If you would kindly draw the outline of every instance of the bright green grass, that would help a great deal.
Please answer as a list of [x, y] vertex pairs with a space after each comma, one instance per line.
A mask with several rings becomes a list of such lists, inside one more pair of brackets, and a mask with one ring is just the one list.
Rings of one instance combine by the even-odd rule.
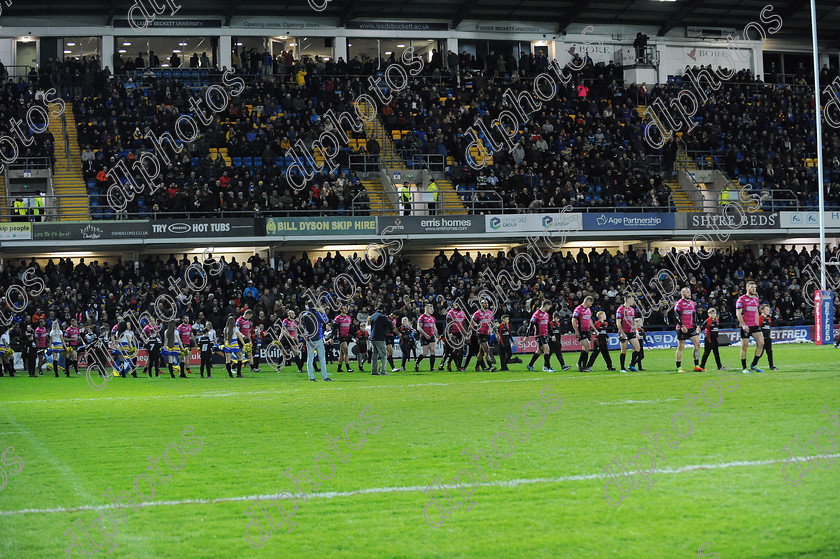
[[[697, 393], [717, 372], [675, 374], [672, 351], [651, 351], [644, 363], [649, 372], [623, 375], [599, 370], [592, 374], [527, 372], [521, 364], [509, 373], [395, 373], [385, 378], [356, 373], [333, 373], [334, 383], [311, 383], [295, 372], [247, 374], [245, 379], [230, 379], [220, 368], [213, 379], [115, 379], [102, 391], [93, 391], [81, 377], [0, 378], [0, 450], [12, 445], [26, 466], [0, 493], [0, 558], [62, 557], [70, 539], [62, 534], [77, 517], [89, 526], [98, 511], [5, 513], [10, 511], [101, 506], [105, 490], [131, 491], [135, 476], [148, 472], [146, 455], [158, 456], [190, 424], [205, 445], [167, 485], [159, 484], [152, 505], [128, 513], [115, 538], [114, 558], [355, 557], [572, 557], [694, 558], [704, 541], [722, 558], [840, 557], [840, 465], [812, 470], [797, 488], [783, 482], [781, 463], [654, 474], [657, 483], [648, 491], [634, 490], [617, 510], [603, 501], [604, 479], [566, 480], [557, 478], [598, 474], [616, 455], [625, 462], [647, 443], [640, 430], [667, 428], [674, 412], [685, 409], [684, 393]], [[796, 434], [803, 440], [828, 423], [818, 412], [826, 404], [840, 409], [839, 350], [789, 344], [775, 349], [781, 371], [739, 376], [742, 384], [716, 409], [656, 467], [660, 469], [779, 459], [782, 447]], [[428, 526], [422, 514], [429, 497], [415, 490], [299, 500], [294, 532], [276, 531], [260, 551], [248, 547], [243, 539], [248, 501], [166, 505], [156, 503], [201, 499], [209, 500], [273, 494], [291, 487], [281, 475], [285, 468], [310, 469], [314, 455], [327, 449], [326, 434], [335, 436], [367, 406], [382, 418], [382, 429], [368, 438], [319, 490], [325, 492], [425, 486], [436, 476], [448, 480], [469, 463], [460, 453], [465, 448], [489, 448], [494, 434], [504, 429], [505, 414], [517, 414], [549, 382], [563, 403], [496, 471], [486, 470], [489, 484], [475, 489], [473, 510], [455, 510], [440, 529]], [[737, 348], [723, 348], [724, 362], [738, 366]], [[504, 487], [498, 481], [554, 479]]]

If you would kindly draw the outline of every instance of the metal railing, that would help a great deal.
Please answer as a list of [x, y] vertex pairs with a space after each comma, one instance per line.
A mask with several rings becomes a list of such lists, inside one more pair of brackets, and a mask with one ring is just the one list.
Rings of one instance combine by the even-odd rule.
[[380, 169], [382, 165], [381, 156], [380, 154], [375, 155], [365, 154], [354, 154], [349, 156], [349, 167], [352, 171], [364, 173], [377, 173]]
[[[0, 222], [33, 221], [57, 222], [62, 214], [65, 218], [69, 215], [78, 220], [163, 219], [194, 218], [198, 219], [243, 217], [248, 218], [279, 217], [307, 217], [362, 216], [402, 214], [402, 206], [394, 203], [395, 197], [384, 191], [373, 194], [363, 190], [355, 195], [349, 207], [332, 210], [315, 207], [304, 209], [283, 209], [227, 211], [219, 210], [203, 211], [186, 209], [178, 211], [161, 210], [156, 212], [149, 206], [121, 211], [114, 210], [102, 195], [85, 196], [77, 195], [44, 196], [44, 207], [36, 217], [32, 211], [22, 217], [15, 212], [14, 201], [20, 198], [29, 201], [29, 205], [34, 207], [34, 196], [0, 196]], [[456, 190], [459, 200], [447, 199], [442, 192], [435, 208], [438, 214], [464, 214], [498, 213], [505, 214], [532, 213], [556, 213], [565, 209], [560, 207], [537, 206], [532, 208], [514, 207], [506, 205], [500, 194], [494, 190], [461, 188]], [[651, 206], [580, 206], [573, 209], [574, 213], [674, 213], [673, 203], [669, 200], [669, 205]], [[793, 191], [785, 190], [786, 197], [773, 199], [766, 197], [761, 199], [763, 211], [778, 211], [782, 210], [799, 211], [816, 209], [800, 204]], [[424, 192], [415, 191], [411, 207], [411, 215], [429, 215], [429, 203], [420, 197]], [[752, 198], [738, 199], [740, 190], [727, 190], [729, 200], [718, 200], [718, 206], [731, 201], [738, 201], [745, 207], [752, 203]], [[68, 207], [89, 207], [89, 212], [85, 215], [74, 214]], [[748, 190], [747, 195], [757, 194], [762, 195], [762, 191]]]
[[69, 169], [70, 163], [70, 147], [69, 136], [67, 128], [67, 124], [66, 111], [61, 114], [62, 132], [64, 141], [65, 149], [65, 163]]
[[441, 173], [445, 171], [445, 157], [441, 154], [425, 154], [417, 150], [397, 150], [398, 157], [387, 158], [385, 162], [386, 166], [390, 168], [398, 168], [405, 167], [411, 169], [426, 169], [432, 172], [436, 172]]
[[775, 189], [771, 191], [763, 191], [759, 189], [753, 189], [743, 190], [745, 196], [741, 196], [742, 189], [725, 189], [720, 191], [717, 205], [722, 206], [729, 202], [738, 201], [743, 205], [751, 207], [754, 206], [754, 195], [758, 195], [760, 199], [761, 209], [765, 211], [774, 211], [787, 210], [798, 211], [801, 209], [799, 200], [793, 191], [786, 189]]
[[9, 171], [26, 170], [44, 170], [52, 168], [52, 161], [50, 157], [20, 157], [12, 162], [5, 165]]

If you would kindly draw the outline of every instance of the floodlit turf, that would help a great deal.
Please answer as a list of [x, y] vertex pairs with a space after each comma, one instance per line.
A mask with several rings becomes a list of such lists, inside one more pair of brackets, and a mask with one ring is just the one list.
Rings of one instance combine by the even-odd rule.
[[[12, 445], [25, 466], [0, 492], [0, 558], [62, 557], [71, 539], [63, 534], [77, 518], [88, 526], [97, 519], [107, 490], [131, 492], [135, 477], [150, 472], [146, 456], [160, 457], [169, 443], [180, 443], [181, 432], [190, 425], [204, 445], [178, 472], [159, 465], [171, 478], [142, 509], [127, 512], [114, 539], [113, 558], [370, 557], [618, 557], [651, 558], [697, 557], [698, 547], [725, 558], [840, 557], [840, 465], [812, 470], [796, 488], [783, 481], [780, 450], [796, 434], [803, 442], [828, 420], [818, 412], [825, 405], [840, 409], [840, 350], [803, 345], [776, 346], [777, 371], [748, 375], [735, 374], [741, 383], [716, 410], [697, 404], [710, 415], [658, 463], [650, 490], [634, 489], [617, 509], [604, 502], [602, 471], [616, 455], [625, 463], [649, 443], [640, 433], [646, 426], [655, 431], [669, 426], [675, 411], [686, 410], [685, 393], [696, 394], [717, 372], [675, 374], [672, 351], [649, 351], [645, 373], [607, 373], [599, 362], [594, 373], [531, 373], [521, 364], [508, 373], [429, 373], [427, 361], [419, 375], [410, 371], [381, 378], [359, 373], [331, 373], [334, 383], [311, 383], [298, 373], [245, 373], [246, 379], [231, 379], [219, 368], [212, 379], [115, 379], [102, 391], [93, 391], [81, 377], [0, 378], [0, 450]], [[454, 510], [441, 527], [430, 527], [423, 518], [429, 497], [420, 490], [436, 477], [448, 480], [470, 465], [462, 449], [490, 449], [495, 433], [505, 430], [506, 414], [518, 414], [549, 383], [563, 405], [536, 429], [524, 428], [513, 453], [474, 490], [472, 510]], [[292, 487], [281, 475], [286, 468], [311, 470], [315, 454], [328, 451], [327, 435], [340, 438], [346, 424], [357, 422], [364, 407], [381, 418], [381, 430], [367, 434], [364, 447], [351, 451], [343, 441], [337, 443], [347, 462], [335, 460], [335, 472], [305, 503], [298, 499], [294, 531], [277, 530], [258, 551], [245, 544], [246, 510], [254, 496], [269, 496]], [[724, 362], [738, 366], [737, 348], [723, 348]], [[350, 429], [350, 440], [358, 446], [359, 435]], [[540, 420], [535, 406], [529, 417]], [[106, 546], [93, 556], [106, 556]], [[500, 452], [508, 449], [500, 436]]]

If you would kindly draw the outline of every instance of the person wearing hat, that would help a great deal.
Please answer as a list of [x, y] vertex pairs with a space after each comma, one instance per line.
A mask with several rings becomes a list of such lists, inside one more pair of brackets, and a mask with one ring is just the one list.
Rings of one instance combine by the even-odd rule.
[[26, 217], [27, 211], [26, 206], [22, 198], [19, 197], [14, 200], [13, 207], [14, 207], [13, 212], [12, 220], [17, 222], [26, 221]]
[[407, 216], [411, 214], [411, 194], [408, 182], [404, 182], [402, 186], [400, 187], [399, 192], [400, 201], [402, 205], [403, 209], [402, 216]]
[[432, 200], [429, 204], [429, 215], [436, 215], [437, 207], [439, 192], [438, 187], [434, 179], [431, 179], [427, 187], [427, 192], [432, 195]]

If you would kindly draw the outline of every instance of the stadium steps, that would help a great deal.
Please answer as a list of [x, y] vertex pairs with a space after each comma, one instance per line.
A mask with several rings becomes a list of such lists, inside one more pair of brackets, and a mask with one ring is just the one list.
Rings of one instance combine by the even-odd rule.
[[442, 211], [444, 215], [464, 215], [468, 213], [459, 195], [449, 180], [436, 180], [439, 191], [439, 195], [442, 195], [443, 206]]
[[77, 128], [72, 103], [68, 103], [67, 110], [63, 113], [66, 119], [69, 150], [65, 149], [64, 132], [61, 119], [51, 119], [49, 123], [49, 130], [55, 139], [54, 151], [55, 161], [53, 172], [53, 180], [54, 192], [59, 201], [59, 221], [73, 221], [86, 220], [90, 218], [90, 204], [81, 170], [81, 152], [77, 137]]
[[367, 193], [370, 201], [371, 215], [397, 215], [397, 211], [390, 207], [385, 209], [384, 214], [383, 211], [384, 201], [382, 184], [380, 180], [376, 179], [377, 180], [362, 180], [361, 182]]
[[[0, 213], [0, 222], [10, 222], [13, 209], [13, 199], [7, 199], [8, 207], [3, 209]], [[0, 192], [4, 196], [8, 196], [8, 193], [6, 189], [5, 172], [1, 172], [0, 175]]]

